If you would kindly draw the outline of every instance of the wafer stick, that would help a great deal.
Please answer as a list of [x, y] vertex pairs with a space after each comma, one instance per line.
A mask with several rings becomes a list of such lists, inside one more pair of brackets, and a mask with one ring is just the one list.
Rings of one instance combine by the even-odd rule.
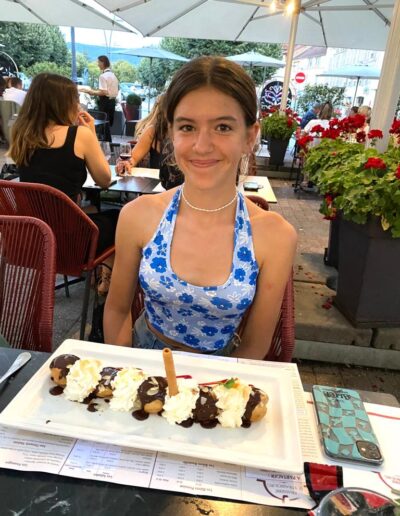
[[172, 351], [168, 348], [163, 348], [163, 357], [166, 375], [168, 386], [169, 395], [174, 396], [178, 394], [178, 387], [176, 379], [176, 375], [173, 357]]

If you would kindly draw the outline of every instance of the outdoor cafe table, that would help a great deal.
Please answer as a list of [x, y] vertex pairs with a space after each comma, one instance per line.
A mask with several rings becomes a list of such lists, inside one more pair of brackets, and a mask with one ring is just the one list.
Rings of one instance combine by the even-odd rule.
[[[24, 514], [31, 516], [42, 516], [47, 513], [56, 516], [68, 515], [75, 516], [126, 516], [130, 515], [141, 516], [193, 516], [201, 514], [235, 516], [272, 516], [306, 514], [304, 510], [265, 506], [247, 503], [180, 494], [172, 492], [62, 476], [45, 473], [0, 469], [0, 514]], [[7, 405], [48, 358], [49, 353], [31, 352], [32, 358], [15, 376], [0, 386], [0, 412]], [[21, 350], [0, 347], [0, 376], [5, 372]], [[399, 406], [396, 399], [390, 395], [379, 393], [365, 393], [361, 391], [364, 401], [395, 406]]]

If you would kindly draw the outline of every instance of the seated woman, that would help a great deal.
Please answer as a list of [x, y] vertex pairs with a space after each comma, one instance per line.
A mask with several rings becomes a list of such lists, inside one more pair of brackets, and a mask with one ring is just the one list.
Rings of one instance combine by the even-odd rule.
[[132, 168], [138, 166], [138, 164], [149, 152], [150, 156], [150, 168], [160, 169], [160, 173], [159, 177], [163, 187], [167, 190], [183, 183], [183, 175], [179, 168], [170, 163], [169, 150], [168, 127], [163, 104], [164, 100], [164, 95], [160, 95], [156, 100], [150, 113], [147, 117], [139, 122], [136, 127], [135, 135], [138, 139], [136, 144], [132, 151], [131, 158], [129, 161], [121, 161], [117, 163], [116, 170], [118, 174], [130, 173]]
[[[176, 161], [186, 178], [183, 185], [157, 195], [141, 197], [123, 207], [117, 229], [115, 266], [104, 317], [105, 341], [117, 345], [132, 346], [131, 306], [138, 280], [145, 294], [145, 309], [135, 324], [133, 346], [160, 349], [165, 347], [194, 352], [262, 359], [268, 352], [294, 258], [297, 237], [294, 228], [277, 213], [264, 211], [237, 191], [236, 178], [241, 160], [252, 152], [259, 128], [257, 117], [257, 98], [253, 81], [239, 65], [221, 58], [202, 57], [185, 64], [175, 75], [166, 93], [166, 113]], [[239, 347], [236, 332], [247, 310], [248, 316]]]
[[[111, 180], [111, 172], [96, 137], [94, 119], [86, 112], [80, 110], [78, 91], [74, 83], [66, 78], [55, 74], [43, 73], [36, 76], [32, 82], [13, 128], [11, 145], [8, 153], [15, 162], [22, 182], [40, 183], [54, 187], [68, 195], [75, 202], [80, 204], [82, 187], [87, 177], [87, 170], [99, 186], [107, 187]], [[99, 228], [98, 254], [114, 243], [116, 227], [119, 211], [115, 209], [88, 215]], [[110, 271], [115, 256], [111, 256], [105, 263], [107, 270], [103, 271], [98, 289], [100, 294], [105, 294], [108, 290]]]

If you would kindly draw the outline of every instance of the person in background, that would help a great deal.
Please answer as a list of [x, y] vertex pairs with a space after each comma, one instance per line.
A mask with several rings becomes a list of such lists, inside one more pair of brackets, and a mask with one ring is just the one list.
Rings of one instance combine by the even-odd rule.
[[[332, 117], [333, 113], [333, 105], [329, 102], [325, 102], [327, 103], [321, 105], [320, 113], [317, 119], [310, 120], [307, 124], [303, 129], [303, 133], [309, 134], [312, 130], [312, 129], [318, 125], [323, 127], [326, 130], [329, 126], [329, 121]], [[312, 147], [319, 143], [320, 139], [314, 137], [314, 141], [310, 143]]]
[[4, 97], [3, 96], [3, 94], [6, 88], [7, 83], [4, 77], [0, 76], [0, 98]]
[[357, 106], [352, 106], [350, 110], [349, 109], [349, 113], [348, 116], [351, 117], [357, 114], [359, 109], [359, 107]]
[[[241, 161], [252, 153], [259, 129], [257, 117], [257, 98], [254, 82], [239, 64], [217, 57], [200, 57], [185, 64], [174, 76], [166, 92], [165, 110], [176, 162], [185, 177], [184, 184], [163, 193], [139, 197], [122, 208], [116, 236], [116, 257], [111, 285], [104, 313], [105, 342], [125, 346], [132, 346], [131, 308], [138, 280], [145, 294], [145, 310], [135, 323], [133, 341], [135, 347], [157, 349], [168, 348], [217, 355], [231, 355], [257, 359], [263, 359], [268, 352], [278, 317], [286, 284], [292, 269], [297, 237], [294, 228], [276, 212], [263, 210], [236, 189], [236, 179]], [[246, 313], [241, 343], [237, 333]]]
[[[88, 113], [80, 110], [77, 86], [70, 80], [57, 74], [43, 73], [34, 77], [18, 116], [12, 130], [12, 141], [8, 154], [17, 165], [21, 182], [39, 183], [51, 186], [63, 192], [75, 202], [80, 205], [82, 188], [87, 178], [87, 170], [99, 187], [107, 188], [111, 181], [111, 171], [98, 142], [95, 131], [94, 120]], [[99, 228], [97, 254], [114, 244], [116, 227], [119, 211], [114, 209], [88, 215]], [[109, 269], [113, 266], [113, 256], [105, 261], [106, 267], [102, 274], [98, 290], [101, 295], [107, 292], [110, 279]]]
[[308, 123], [308, 122], [314, 119], [318, 118], [319, 114], [321, 110], [321, 104], [320, 104], [315, 103], [312, 107], [312, 108], [307, 111], [305, 115], [301, 118], [300, 127], [302, 130]]
[[99, 78], [99, 82], [98, 89], [93, 89], [86, 86], [79, 86], [78, 89], [89, 94], [98, 96], [98, 109], [101, 111], [106, 113], [108, 118], [109, 123], [105, 129], [105, 140], [110, 142], [112, 141], [111, 132], [111, 128], [113, 124], [115, 111], [116, 99], [119, 89], [119, 83], [117, 78], [113, 72], [111, 71], [110, 62], [107, 56], [102, 55], [98, 57], [98, 66], [101, 71]]
[[3, 100], [11, 101], [15, 102], [21, 106], [25, 99], [27, 93], [22, 89], [23, 85], [22, 80], [17, 77], [11, 77], [8, 82], [8, 86], [5, 90], [3, 94]]
[[135, 130], [135, 135], [137, 141], [132, 151], [130, 160], [126, 161], [119, 161], [116, 166], [117, 174], [130, 174], [132, 168], [138, 166], [139, 162], [149, 153], [150, 157], [149, 164], [150, 168], [160, 169], [160, 173], [159, 177], [163, 187], [167, 189], [177, 186], [183, 183], [184, 178], [182, 173], [176, 165], [171, 163], [171, 156], [168, 133], [168, 125], [163, 104], [164, 100], [164, 95], [160, 95], [156, 100], [150, 113], [146, 118], [137, 123]]
[[363, 115], [365, 118], [365, 125], [359, 130], [367, 132], [369, 131], [369, 126], [371, 118], [372, 108], [366, 105], [361, 105], [358, 110], [358, 114]]

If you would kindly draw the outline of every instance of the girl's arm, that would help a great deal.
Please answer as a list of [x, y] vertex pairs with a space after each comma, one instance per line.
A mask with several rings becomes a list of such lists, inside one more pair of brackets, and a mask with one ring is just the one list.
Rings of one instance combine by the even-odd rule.
[[151, 125], [141, 135], [132, 151], [130, 160], [125, 162], [123, 161], [117, 163], [116, 170], [118, 174], [122, 173], [127, 172], [129, 173], [132, 167], [136, 167], [139, 162], [143, 159], [150, 150], [155, 134], [155, 127]]
[[79, 156], [83, 156], [90, 174], [97, 185], [104, 188], [108, 187], [111, 181], [111, 171], [108, 163], [102, 151], [95, 131], [94, 119], [88, 112], [81, 112], [78, 116], [79, 125], [75, 145], [75, 153]]
[[117, 228], [115, 245], [116, 245], [115, 257], [110, 288], [105, 305], [104, 318], [104, 334], [106, 343], [124, 346], [132, 346], [132, 331], [131, 308], [137, 285], [138, 272], [140, 263], [142, 246], [140, 242], [141, 228], [144, 219], [141, 207], [144, 197], [139, 197], [138, 199], [126, 205], [120, 212]]
[[256, 292], [243, 333], [241, 345], [232, 355], [236, 356], [254, 359], [263, 359], [268, 352], [279, 315], [285, 288], [289, 278], [292, 268], [296, 249], [297, 235], [293, 227], [278, 214], [270, 212], [262, 216], [262, 221], [257, 222], [257, 229], [252, 234], [261, 236], [254, 239], [257, 259], [260, 268], [257, 283]]

